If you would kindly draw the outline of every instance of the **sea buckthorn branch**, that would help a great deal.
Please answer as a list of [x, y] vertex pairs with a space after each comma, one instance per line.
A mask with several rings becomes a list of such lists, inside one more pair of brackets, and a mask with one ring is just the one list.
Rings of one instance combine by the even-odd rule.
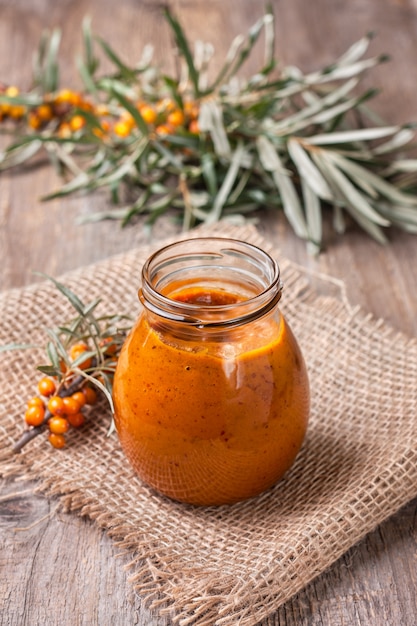
[[[96, 404], [98, 391], [105, 396], [113, 413], [112, 382], [119, 354], [127, 333], [130, 329], [130, 318], [123, 315], [96, 315], [96, 308], [101, 303], [99, 299], [85, 305], [74, 292], [57, 280], [49, 277], [59, 291], [69, 300], [77, 315], [68, 322], [54, 329], [46, 328], [45, 332], [48, 337], [46, 352], [49, 362], [38, 366], [38, 370], [43, 374], [37, 385], [37, 395], [28, 400], [24, 417], [26, 429], [13, 447], [13, 452], [19, 453], [26, 444], [42, 433], [47, 432], [49, 441], [54, 448], [63, 448], [66, 443], [66, 435], [70, 428], [82, 427], [86, 418], [84, 407]], [[22, 344], [11, 344], [0, 347], [1, 351], [34, 347]], [[112, 423], [109, 429], [109, 434], [113, 427]]]
[[[16, 453], [20, 452], [27, 443], [45, 431], [48, 427], [48, 423], [54, 414], [47, 408], [41, 408], [36, 411], [32, 411], [32, 416], [30, 413], [31, 407], [43, 407], [44, 405], [36, 401], [38, 399], [43, 402], [39, 396], [36, 396], [29, 401], [26, 413], [26, 422], [30, 428], [24, 431], [24, 432], [18, 441], [13, 445], [13, 452]], [[59, 392], [59, 398], [69, 397], [80, 391], [84, 379], [82, 376], [78, 376], [67, 388], [62, 388]], [[46, 380], [53, 382], [53, 380], [45, 378], [39, 381], [45, 383]], [[37, 415], [42, 420], [39, 424], [35, 425], [37, 420]], [[79, 412], [81, 409], [81, 402], [79, 405]], [[82, 423], [79, 424], [81, 427]]]
[[[245, 36], [235, 37], [220, 71], [210, 79], [211, 46], [200, 43], [193, 50], [177, 18], [166, 9], [165, 16], [173, 34], [179, 56], [179, 75], [169, 76], [153, 63], [149, 46], [145, 47], [140, 63], [129, 67], [108, 43], [92, 34], [90, 21], [83, 21], [84, 58], [77, 63], [83, 87], [78, 91], [59, 86], [58, 58], [60, 31], [43, 36], [37, 54], [32, 88], [22, 93], [16, 85], [0, 84], [0, 130], [12, 136], [12, 142], [0, 156], [0, 171], [24, 163], [43, 149], [65, 180], [61, 187], [43, 198], [49, 199], [104, 187], [110, 190], [112, 200], [118, 207], [89, 215], [84, 221], [116, 219], [125, 225], [141, 214], [147, 214], [146, 224], [151, 225], [168, 210], [181, 217], [184, 229], [232, 216], [242, 219], [263, 206], [282, 210], [296, 234], [307, 241], [310, 252], [317, 253], [323, 245], [323, 220], [329, 212], [336, 232], [342, 234], [350, 218], [381, 244], [387, 242], [386, 229], [392, 225], [417, 234], [417, 161], [407, 154], [413, 147], [414, 130], [411, 124], [387, 125], [377, 122], [367, 103], [376, 93], [375, 88], [360, 92], [359, 81], [365, 73], [388, 59], [383, 55], [365, 58], [372, 37], [367, 34], [327, 67], [306, 74], [292, 66], [280, 68], [274, 53], [274, 17], [270, 7]], [[239, 72], [262, 35], [265, 42], [265, 59], [258, 72], [246, 79]], [[112, 63], [113, 72], [98, 76], [101, 53]]]

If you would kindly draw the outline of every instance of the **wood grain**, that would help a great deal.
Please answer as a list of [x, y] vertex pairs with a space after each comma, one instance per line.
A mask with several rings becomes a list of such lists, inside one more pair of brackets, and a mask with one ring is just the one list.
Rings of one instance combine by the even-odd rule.
[[[123, 561], [110, 539], [88, 520], [56, 512], [56, 503], [33, 492], [35, 484], [5, 481], [0, 488], [0, 622], [1, 626], [64, 625], [170, 625], [173, 621], [148, 612], [128, 585]], [[364, 84], [384, 89], [373, 108], [389, 121], [399, 123], [416, 119], [417, 49], [417, 4], [411, 0], [353, 0], [346, 2], [331, 0], [275, 0], [277, 55], [285, 63], [312, 70], [330, 61], [369, 30], [377, 33], [370, 52], [391, 54], [392, 61], [371, 72]], [[92, 210], [102, 210], [108, 199], [102, 194], [43, 203], [38, 199], [59, 183], [51, 169], [41, 164], [0, 176], [0, 290], [25, 285], [37, 280], [34, 269], [56, 275], [139, 245], [147, 236], [139, 226], [122, 230], [110, 222], [77, 226], [77, 219]], [[268, 619], [261, 626], [415, 625], [417, 611], [415, 590], [417, 583], [416, 518], [417, 502], [411, 503], [353, 548], [330, 569]], [[167, 27], [160, 15], [161, 3], [150, 0], [83, 0], [54, 2], [50, 0], [0, 0], [0, 80], [28, 87], [31, 74], [31, 57], [43, 28], [61, 27], [63, 31], [61, 54], [63, 84], [77, 85], [74, 57], [81, 52], [80, 24], [85, 14], [92, 16], [94, 31], [103, 36], [127, 60], [139, 58], [144, 43], [153, 42], [157, 59], [169, 70], [176, 64]], [[259, 230], [284, 254], [308, 270], [317, 289], [321, 288], [320, 274], [330, 274], [343, 280], [349, 300], [409, 335], [417, 334], [417, 239], [394, 230], [389, 247], [378, 246], [352, 226], [342, 239], [330, 234], [326, 251], [317, 260], [307, 256], [303, 243], [294, 237], [280, 213], [259, 213]], [[176, 11], [191, 38], [214, 42], [217, 63], [221, 62], [233, 37], [253, 24], [262, 12], [261, 3], [249, 0], [177, 0], [169, 3]], [[177, 229], [168, 216], [158, 224], [152, 236], [157, 240]], [[247, 72], [256, 70], [262, 53], [261, 45], [246, 67]]]

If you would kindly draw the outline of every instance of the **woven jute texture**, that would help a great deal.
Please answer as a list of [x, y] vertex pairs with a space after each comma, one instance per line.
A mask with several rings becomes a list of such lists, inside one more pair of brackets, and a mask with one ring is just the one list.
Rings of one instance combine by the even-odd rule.
[[[307, 278], [289, 262], [279, 257], [284, 285], [282, 309], [298, 339], [308, 366], [312, 396], [312, 408], [307, 438], [293, 467], [275, 487], [251, 500], [231, 506], [200, 508], [176, 503], [154, 493], [135, 477], [120, 449], [116, 434], [107, 437], [110, 416], [104, 403], [93, 409], [85, 429], [72, 433], [69, 447], [54, 452], [41, 436], [29, 444], [20, 455], [8, 456], [10, 445], [21, 434], [23, 409], [15, 399], [33, 396], [38, 375], [34, 366], [45, 359], [40, 349], [0, 354], [0, 441], [3, 473], [37, 478], [43, 492], [61, 497], [64, 508], [95, 520], [131, 558], [129, 579], [149, 605], [170, 614], [174, 623], [218, 626], [253, 625], [267, 616], [331, 564], [362, 537], [417, 494], [417, 343], [332, 296], [318, 296], [309, 288]], [[141, 266], [152, 247], [143, 247], [60, 278], [87, 302], [101, 295], [103, 312], [138, 314], [137, 291]], [[43, 327], [61, 323], [71, 314], [68, 304], [49, 282], [3, 293], [0, 302], [0, 345], [14, 341], [46, 343]], [[220, 226], [194, 235], [217, 234], [245, 240], [269, 249], [253, 227]]]

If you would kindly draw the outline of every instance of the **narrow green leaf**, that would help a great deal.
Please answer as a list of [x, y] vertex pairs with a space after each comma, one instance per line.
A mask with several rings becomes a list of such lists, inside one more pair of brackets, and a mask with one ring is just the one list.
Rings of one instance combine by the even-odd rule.
[[43, 88], [45, 92], [53, 92], [57, 90], [59, 82], [59, 68], [57, 59], [61, 38], [61, 33], [60, 29], [54, 29], [49, 40], [49, 44], [46, 55], [45, 66], [43, 77]]
[[213, 142], [216, 153], [220, 156], [225, 157], [230, 157], [231, 153], [231, 149], [227, 134], [224, 126], [223, 117], [223, 110], [219, 103], [212, 100], [203, 102], [200, 108], [199, 121], [199, 125], [202, 132], [209, 132]]
[[[310, 94], [310, 102], [308, 106], [300, 109], [291, 115], [286, 116], [283, 120], [275, 123], [274, 127], [276, 131], [282, 131], [292, 129], [291, 132], [303, 127], [311, 122], [305, 120], [310, 120], [315, 115], [326, 110], [335, 105], [340, 101], [344, 103], [347, 95], [357, 86], [358, 82], [356, 79], [352, 79], [329, 93], [322, 97], [317, 97], [316, 94]], [[284, 98], [282, 93], [278, 93], [275, 97]], [[309, 92], [304, 92], [305, 98]], [[356, 101], [356, 99], [349, 101], [352, 102]]]
[[241, 49], [239, 54], [237, 54], [239, 50], [241, 42], [236, 38], [235, 43], [236, 54], [234, 56], [234, 62], [230, 63], [228, 70], [224, 75], [223, 73], [221, 80], [225, 81], [232, 76], [236, 75], [236, 74], [249, 56], [261, 33], [264, 28], [266, 23], [270, 23], [274, 20], [270, 13], [267, 13], [257, 21], [250, 29], [248, 33], [247, 43]]
[[49, 34], [45, 29], [41, 35], [38, 47], [33, 57], [32, 62], [34, 85], [38, 87], [42, 88], [43, 84], [43, 68], [46, 51], [49, 39]]
[[417, 172], [417, 159], [397, 159], [390, 165], [390, 169], [395, 172]]
[[90, 350], [91, 351], [86, 351], [79, 355], [75, 360], [71, 362], [71, 368], [77, 368], [84, 363], [87, 359], [96, 357], [97, 355], [96, 351]]
[[41, 272], [34, 272], [35, 274], [43, 277], [52, 282], [61, 293], [66, 297], [78, 314], [83, 315], [83, 313], [85, 306], [78, 296], [70, 289], [60, 282], [54, 278], [48, 275]]
[[369, 33], [364, 37], [363, 37], [352, 45], [344, 54], [338, 58], [334, 65], [343, 66], [348, 66], [357, 61], [362, 57], [368, 49], [371, 41], [373, 37], [373, 33]]
[[322, 125], [343, 114], [352, 109], [356, 108], [364, 98], [371, 97], [372, 91], [370, 90], [358, 98], [352, 98], [335, 106], [329, 108], [313, 116], [308, 121], [313, 124], [318, 124]]
[[116, 169], [106, 176], [96, 181], [96, 186], [99, 187], [112, 184], [121, 180], [130, 172], [136, 162], [147, 146], [148, 141], [146, 137], [142, 138], [133, 152], [122, 160]]
[[400, 225], [408, 225], [413, 228], [417, 226], [417, 207], [411, 207], [392, 204], [378, 202], [378, 209], [381, 213], [383, 215], [389, 219], [391, 223], [396, 223]]
[[120, 103], [132, 116], [132, 117], [144, 136], [148, 136], [149, 132], [149, 128], [136, 106], [127, 98], [121, 93], [119, 89], [114, 86], [112, 92], [114, 96]]
[[275, 53], [275, 23], [273, 7], [269, 2], [266, 8], [265, 31], [265, 43], [264, 62], [264, 66], [260, 72], [266, 77], [276, 66]]
[[[59, 366], [60, 357], [67, 363], [69, 362], [68, 355], [65, 347], [62, 343], [60, 338], [54, 329], [49, 328], [45, 328], [45, 333], [52, 339], [48, 344], [47, 350], [52, 362], [55, 367], [58, 365]], [[54, 357], [55, 361], [51, 359]]]
[[396, 150], [410, 142], [415, 136], [415, 130], [408, 127], [400, 129], [390, 140], [379, 145], [373, 149], [373, 153], [379, 155], [385, 154]]
[[347, 209], [352, 216], [355, 220], [361, 227], [364, 230], [374, 239], [379, 243], [383, 245], [387, 244], [387, 239], [384, 233], [378, 224], [373, 220], [368, 218], [363, 212], [358, 210], [355, 206], [351, 205], [347, 205]]
[[83, 314], [85, 317], [90, 316], [100, 303], [101, 303], [102, 299], [101, 298], [97, 298], [90, 303], [89, 303], [84, 307]]
[[229, 195], [228, 204], [232, 205], [237, 205], [239, 199], [250, 179], [252, 175], [252, 172], [250, 168], [246, 168], [241, 174], [237, 183], [235, 187]]
[[346, 229], [346, 225], [341, 205], [335, 204], [333, 208], [333, 227], [337, 234], [344, 234]]
[[318, 196], [305, 178], [301, 178], [301, 185], [306, 217], [310, 247], [309, 245], [310, 250], [313, 254], [317, 254], [320, 251], [322, 239], [322, 217], [321, 204]]
[[226, 202], [236, 180], [241, 164], [246, 152], [243, 144], [239, 143], [233, 154], [228, 170], [221, 186], [215, 198], [212, 211], [207, 216], [206, 222], [210, 224], [219, 220], [223, 206]]
[[346, 207], [354, 210], [355, 214], [359, 213], [363, 215], [365, 219], [382, 226], [388, 226], [389, 224], [388, 220], [380, 216], [371, 205], [365, 197], [351, 182], [334, 163], [330, 155], [326, 152], [322, 150], [322, 158], [326, 161], [332, 176], [334, 183], [338, 188], [346, 201]]
[[41, 346], [35, 344], [17, 343], [10, 343], [8, 344], [0, 345], [0, 353], [5, 352], [19, 350], [24, 350], [38, 348]]
[[80, 174], [64, 185], [58, 190], [49, 194], [42, 196], [42, 200], [48, 200], [53, 199], [71, 194], [82, 189], [86, 188], [91, 182], [88, 176], [85, 172], [81, 172]]
[[[110, 408], [112, 413], [114, 413], [114, 406], [111, 391], [111, 385], [109, 381], [110, 390], [104, 385], [95, 377], [92, 376], [85, 371], [86, 370], [78, 369], [75, 371], [102, 391], [109, 403]], [[105, 380], [109, 378], [102, 371], [101, 374]]]
[[215, 196], [217, 192], [218, 188], [218, 184], [215, 167], [212, 156], [208, 151], [202, 155], [202, 172], [208, 191], [211, 196]]
[[49, 358], [51, 363], [54, 370], [59, 370], [60, 368], [60, 360], [58, 352], [55, 345], [53, 341], [49, 341], [47, 344], [46, 349], [48, 357]]
[[135, 72], [125, 64], [107, 42], [100, 37], [94, 37], [99, 44], [108, 58], [119, 70], [122, 75], [123, 76], [128, 79], [135, 79]]
[[55, 368], [54, 366], [48, 365], [41, 365], [36, 367], [36, 369], [42, 373], [48, 376], [61, 378], [62, 374], [59, 367]]
[[99, 59], [95, 56], [93, 46], [93, 38], [91, 28], [91, 16], [85, 16], [82, 23], [82, 29], [84, 49], [85, 67], [87, 71], [89, 76], [92, 77], [97, 69], [99, 65]]
[[173, 16], [169, 9], [165, 8], [165, 16], [173, 31], [178, 49], [181, 54], [184, 58], [188, 68], [189, 74], [194, 90], [194, 94], [197, 98], [200, 94], [199, 85], [199, 76], [194, 64], [193, 59], [188, 42], [180, 24]]
[[319, 73], [311, 74], [307, 77], [307, 82], [317, 82], [324, 83], [336, 80], [344, 80], [359, 75], [372, 68], [388, 60], [386, 55], [379, 56], [343, 66], [339, 66], [337, 63], [332, 65], [332, 67]]
[[390, 126], [392, 127], [378, 128], [370, 128], [358, 129], [315, 135], [304, 140], [310, 145], [344, 144], [349, 142], [364, 141], [369, 141], [378, 139], [396, 134], [400, 130], [400, 126]]
[[182, 160], [175, 153], [170, 150], [160, 141], [156, 139], [153, 141], [153, 145], [160, 153], [166, 159], [167, 163], [171, 163], [177, 171], [181, 171], [183, 167]]
[[92, 75], [89, 70], [88, 67], [80, 56], [77, 56], [76, 60], [78, 71], [83, 82], [86, 90], [93, 95], [98, 98], [98, 90]]
[[273, 145], [266, 136], [262, 135], [256, 140], [260, 160], [265, 170], [271, 171], [275, 183], [280, 193], [285, 215], [298, 236], [305, 239], [308, 236], [307, 227], [297, 192], [288, 172], [284, 168], [278, 154]]
[[381, 177], [373, 173], [368, 169], [335, 153], [328, 152], [327, 157], [331, 159], [341, 169], [354, 178], [358, 185], [361, 182], [367, 183], [373, 187], [377, 192], [386, 197], [395, 203], [417, 207], [417, 200], [416, 196], [399, 191], [396, 187]]
[[301, 178], [305, 178], [313, 191], [320, 197], [326, 200], [332, 199], [331, 191], [326, 181], [316, 166], [311, 160], [307, 153], [303, 148], [300, 140], [294, 137], [289, 139], [287, 146], [290, 155], [299, 173]]
[[31, 142], [24, 145], [10, 147], [4, 152], [0, 154], [0, 170], [5, 170], [25, 162], [32, 158], [42, 147], [42, 142], [36, 139]]

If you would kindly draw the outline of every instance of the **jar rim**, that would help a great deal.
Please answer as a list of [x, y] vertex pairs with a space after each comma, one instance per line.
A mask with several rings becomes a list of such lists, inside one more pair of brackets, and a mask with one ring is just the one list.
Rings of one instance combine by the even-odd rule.
[[[149, 256], [142, 268], [142, 285], [139, 291], [139, 298], [144, 307], [162, 318], [202, 328], [233, 326], [247, 323], [264, 315], [275, 308], [281, 297], [283, 287], [280, 277], [280, 267], [273, 257], [264, 250], [254, 244], [233, 238], [209, 236], [191, 238], [177, 241], [161, 248]], [[227, 267], [221, 266], [232, 274], [239, 274], [238, 263], [244, 263], [245, 267], [244, 272], [245, 276], [258, 283], [259, 292], [231, 304], [207, 304], [178, 301], [160, 292], [161, 284], [170, 282], [168, 277], [185, 270], [187, 261], [194, 264], [192, 269], [216, 267], [215, 262], [227, 262]], [[175, 265], [181, 265], [181, 269], [175, 269]]]

